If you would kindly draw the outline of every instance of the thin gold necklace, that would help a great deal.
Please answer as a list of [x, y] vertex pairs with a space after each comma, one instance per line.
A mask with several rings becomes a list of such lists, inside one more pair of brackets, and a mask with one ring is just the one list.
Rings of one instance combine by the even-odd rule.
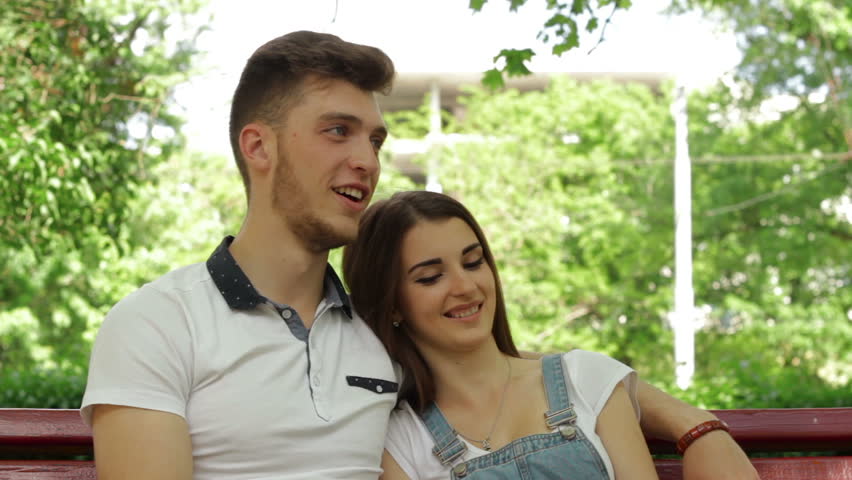
[[462, 437], [471, 442], [480, 444], [482, 449], [486, 451], [491, 451], [491, 437], [494, 432], [502, 411], [505, 401], [507, 391], [510, 384], [512, 368], [508, 356], [503, 356], [506, 360], [508, 371], [507, 377], [501, 397], [500, 404], [489, 432], [483, 440], [475, 440], [457, 431]]

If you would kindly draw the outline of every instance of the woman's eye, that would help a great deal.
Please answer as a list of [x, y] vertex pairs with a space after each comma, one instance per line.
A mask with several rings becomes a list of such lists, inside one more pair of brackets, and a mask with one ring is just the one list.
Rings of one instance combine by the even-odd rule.
[[346, 135], [346, 128], [343, 126], [335, 126], [326, 130], [326, 131], [335, 135], [342, 136]]
[[433, 276], [420, 278], [416, 280], [416, 282], [422, 284], [427, 285], [435, 283], [437, 280], [441, 275], [442, 274], [438, 274]]
[[482, 265], [484, 261], [484, 257], [480, 257], [479, 259], [473, 262], [463, 264], [466, 269], [473, 270], [478, 268]]

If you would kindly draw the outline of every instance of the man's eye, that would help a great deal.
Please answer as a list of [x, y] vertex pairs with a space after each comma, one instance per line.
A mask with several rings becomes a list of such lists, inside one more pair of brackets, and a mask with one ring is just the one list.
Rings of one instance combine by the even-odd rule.
[[437, 280], [441, 275], [442, 274], [437, 274], [429, 277], [425, 277], [417, 279], [416, 282], [421, 284], [428, 285], [435, 283]]
[[484, 257], [480, 257], [479, 259], [473, 262], [463, 264], [465, 268], [470, 270], [474, 270], [478, 268], [482, 265], [484, 261]]
[[380, 150], [384, 142], [384, 139], [379, 137], [371, 138], [371, 142], [375, 150], [378, 151]]
[[335, 126], [326, 130], [326, 131], [335, 135], [342, 136], [346, 135], [346, 128], [343, 126]]

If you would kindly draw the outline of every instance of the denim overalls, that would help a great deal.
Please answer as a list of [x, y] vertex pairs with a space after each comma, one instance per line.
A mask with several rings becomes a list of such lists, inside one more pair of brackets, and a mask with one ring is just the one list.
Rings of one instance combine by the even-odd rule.
[[547, 434], [536, 434], [520, 438], [493, 452], [459, 463], [467, 448], [434, 402], [420, 416], [436, 442], [433, 452], [444, 465], [451, 466], [451, 479], [480, 480], [518, 479], [531, 480], [608, 479], [606, 468], [597, 451], [580, 429], [575, 426], [576, 416], [573, 406], [569, 400], [563, 372], [561, 355], [550, 355], [542, 358], [543, 376], [549, 409], [545, 414], [546, 425], [558, 431]]

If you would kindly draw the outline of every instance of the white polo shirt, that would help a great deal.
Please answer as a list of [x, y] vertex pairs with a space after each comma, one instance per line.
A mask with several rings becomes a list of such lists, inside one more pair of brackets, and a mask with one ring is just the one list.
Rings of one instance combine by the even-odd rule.
[[196, 264], [175, 270], [124, 298], [109, 312], [99, 332], [92, 353], [87, 387], [81, 408], [84, 420], [90, 424], [93, 404], [114, 404], [171, 412], [187, 419], [191, 436], [195, 479], [377, 479], [389, 415], [396, 401], [397, 372], [380, 342], [350, 307], [347, 296], [336, 274], [329, 266], [325, 280], [325, 297], [318, 307], [311, 330], [306, 329], [295, 311], [284, 305], [275, 305], [258, 293], [227, 250], [233, 237], [227, 237], [205, 264]]

